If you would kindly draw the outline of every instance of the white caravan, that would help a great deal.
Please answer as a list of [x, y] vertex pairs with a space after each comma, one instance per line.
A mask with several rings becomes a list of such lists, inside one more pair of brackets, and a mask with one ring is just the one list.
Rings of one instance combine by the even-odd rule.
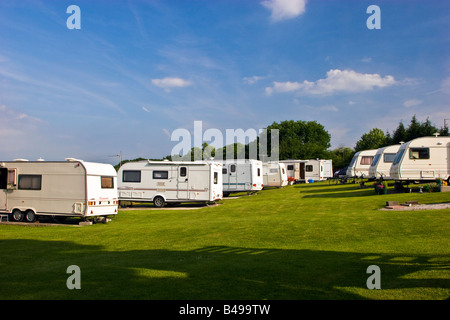
[[232, 193], [242, 192], [253, 193], [263, 189], [263, 174], [262, 161], [250, 159], [246, 160], [242, 159], [243, 160], [228, 160], [222, 162], [223, 168], [222, 167], [223, 194], [226, 196]]
[[412, 140], [401, 145], [398, 151], [390, 170], [390, 175], [392, 179], [406, 181], [432, 181], [438, 179], [450, 180], [450, 137], [423, 137]]
[[0, 212], [10, 214], [11, 220], [33, 222], [40, 216], [69, 216], [85, 218], [113, 215], [117, 214], [118, 205], [117, 188], [117, 173], [112, 165], [82, 161], [67, 157], [66, 161], [30, 161], [22, 159], [0, 162]]
[[288, 183], [285, 163], [275, 162], [263, 162], [263, 188], [272, 187], [285, 187]]
[[371, 165], [369, 169], [369, 178], [381, 179], [386, 180], [391, 180], [390, 173], [390, 168], [396, 156], [397, 151], [400, 147], [400, 143], [399, 145], [393, 145], [381, 148], [377, 152]]
[[302, 181], [304, 181], [305, 177], [305, 164], [309, 161], [307, 160], [298, 160], [291, 159], [287, 160], [280, 160], [279, 162], [285, 164], [286, 168], [287, 177], [289, 178], [293, 178], [296, 183]]
[[163, 207], [165, 203], [188, 202], [212, 202], [222, 199], [223, 194], [222, 173], [222, 164], [214, 161], [149, 161], [128, 162], [121, 166], [118, 172], [118, 183], [119, 201], [152, 202], [157, 207]]
[[361, 177], [365, 178], [369, 177], [369, 168], [372, 163], [376, 153], [378, 149], [373, 149], [367, 150], [357, 152], [353, 157], [347, 169], [346, 174], [349, 177]]
[[308, 160], [304, 167], [304, 182], [315, 181], [321, 181], [326, 180], [333, 177], [332, 160], [317, 159], [313, 160]]

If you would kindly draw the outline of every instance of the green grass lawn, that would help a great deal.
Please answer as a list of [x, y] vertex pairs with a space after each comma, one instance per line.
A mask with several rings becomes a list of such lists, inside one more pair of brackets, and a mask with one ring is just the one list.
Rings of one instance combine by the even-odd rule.
[[[416, 200], [420, 203], [450, 202], [450, 192], [376, 195], [372, 188], [360, 189], [358, 184], [336, 185], [326, 182], [290, 186], [280, 189], [264, 190], [256, 195], [224, 200], [217, 206], [193, 210], [121, 210], [109, 223], [78, 227], [63, 226], [37, 227], [0, 224], [0, 299], [256, 299], [448, 299], [450, 295], [450, 235], [449, 210], [397, 211], [380, 211], [386, 202]], [[66, 288], [67, 268], [72, 264], [81, 268], [81, 290], [70, 290]], [[381, 290], [369, 290], [365, 284], [369, 275], [366, 271], [370, 265], [377, 265], [381, 271]]]

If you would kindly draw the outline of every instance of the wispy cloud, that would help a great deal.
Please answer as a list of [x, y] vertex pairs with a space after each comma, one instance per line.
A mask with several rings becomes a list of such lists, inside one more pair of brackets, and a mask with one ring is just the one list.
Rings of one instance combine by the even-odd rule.
[[152, 79], [152, 84], [158, 87], [160, 87], [166, 89], [166, 91], [170, 91], [170, 89], [175, 88], [179, 88], [189, 86], [193, 84], [189, 81], [185, 80], [181, 78], [171, 77], [165, 77], [167, 78], [159, 79]]
[[296, 91], [301, 91], [305, 94], [318, 95], [324, 95], [342, 92], [362, 92], [371, 90], [377, 87], [382, 88], [396, 84], [394, 77], [389, 75], [382, 77], [378, 74], [365, 74], [356, 72], [352, 70], [341, 70], [335, 69], [327, 72], [326, 78], [311, 82], [306, 80], [302, 82], [274, 82], [272, 87], [266, 87], [266, 94], [271, 95], [274, 93], [278, 93]]
[[306, 0], [266, 0], [260, 3], [271, 11], [271, 20], [275, 22], [290, 19], [297, 17], [301, 15], [305, 12], [306, 6]]
[[408, 107], [407, 108], [416, 106], [422, 104], [423, 102], [422, 100], [414, 99], [409, 99], [411, 100], [407, 100], [403, 103], [404, 107]]
[[258, 76], [254, 76], [250, 77], [244, 77], [243, 80], [245, 83], [250, 85], [254, 84], [259, 81], [265, 78], [266, 77]]

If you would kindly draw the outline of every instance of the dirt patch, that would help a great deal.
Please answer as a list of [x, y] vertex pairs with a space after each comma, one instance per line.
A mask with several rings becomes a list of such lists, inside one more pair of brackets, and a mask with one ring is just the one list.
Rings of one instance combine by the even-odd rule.
[[450, 207], [450, 203], [438, 203], [434, 204], [404, 204], [387, 206], [379, 210], [392, 211], [396, 211], [417, 210], [436, 210], [449, 209]]

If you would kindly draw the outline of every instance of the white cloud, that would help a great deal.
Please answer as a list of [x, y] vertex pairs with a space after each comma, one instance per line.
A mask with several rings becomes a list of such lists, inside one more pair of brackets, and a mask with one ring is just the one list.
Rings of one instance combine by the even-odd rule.
[[159, 79], [152, 79], [152, 84], [159, 87], [166, 89], [167, 91], [171, 88], [175, 88], [184, 87], [188, 86], [192, 84], [190, 81], [185, 80], [181, 78], [169, 77], [165, 77], [167, 78]]
[[254, 84], [260, 80], [264, 79], [266, 77], [258, 76], [253, 76], [251, 77], [244, 77], [243, 80], [245, 83], [252, 85], [250, 84]]
[[146, 112], [150, 112], [146, 107], [142, 107], [142, 110]]
[[287, 81], [289, 82], [273, 82], [273, 87], [266, 87], [265, 91], [267, 95], [271, 95], [273, 93], [287, 92], [296, 91], [302, 88], [304, 86], [303, 85], [297, 82], [291, 82]]
[[388, 75], [383, 78], [378, 74], [364, 74], [356, 72], [352, 70], [342, 70], [334, 69], [328, 71], [325, 79], [320, 79], [314, 82], [311, 82], [306, 80], [301, 83], [297, 82], [274, 82], [272, 87], [266, 87], [266, 94], [295, 91], [301, 91], [306, 94], [318, 95], [331, 94], [338, 92], [362, 92], [371, 90], [377, 87], [382, 88], [396, 84], [396, 82], [392, 76]]
[[402, 104], [407, 108], [415, 106], [422, 104], [423, 101], [416, 99], [411, 99], [406, 101]]
[[307, 0], [266, 0], [260, 3], [271, 11], [271, 20], [275, 22], [283, 20], [291, 19], [301, 15], [305, 12], [305, 9]]

